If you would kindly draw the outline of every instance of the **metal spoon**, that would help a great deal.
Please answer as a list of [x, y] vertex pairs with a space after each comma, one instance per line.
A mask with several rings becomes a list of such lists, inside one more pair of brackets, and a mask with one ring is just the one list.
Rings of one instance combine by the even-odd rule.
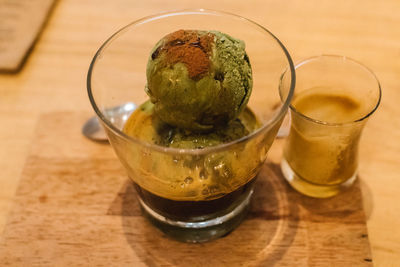
[[[136, 109], [136, 104], [129, 102], [124, 104], [104, 110], [103, 113], [106, 118], [118, 128], [121, 129], [125, 123], [128, 119], [131, 113]], [[97, 116], [93, 116], [83, 125], [82, 130], [82, 134], [88, 138], [93, 141], [100, 142], [108, 142], [107, 136], [105, 132], [103, 127], [99, 121], [99, 119]]]

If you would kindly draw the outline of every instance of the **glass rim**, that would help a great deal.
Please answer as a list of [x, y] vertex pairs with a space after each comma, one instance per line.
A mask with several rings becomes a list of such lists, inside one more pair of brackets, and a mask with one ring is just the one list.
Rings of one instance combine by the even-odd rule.
[[376, 75], [372, 70], [362, 63], [349, 57], [340, 55], [328, 54], [321, 54], [321, 55], [309, 57], [300, 61], [295, 64], [295, 70], [300, 67], [308, 63], [321, 58], [328, 58], [341, 59], [345, 61], [348, 61], [359, 66], [359, 67], [363, 69], [367, 72], [373, 77], [377, 84], [377, 88], [379, 93], [378, 98], [376, 103], [371, 110], [360, 118], [351, 121], [339, 123], [333, 123], [315, 119], [305, 115], [299, 111], [291, 104], [289, 106], [291, 111], [303, 118], [309, 121], [319, 124], [329, 126], [344, 126], [360, 122], [366, 119], [372, 115], [376, 110], [380, 104], [382, 95], [382, 91], [380, 83]]
[[[163, 12], [147, 16], [134, 21], [121, 28], [111, 35], [100, 47], [96, 52], [90, 64], [87, 75], [87, 80], [86, 82], [89, 99], [93, 109], [103, 125], [115, 134], [126, 141], [135, 143], [160, 152], [182, 154], [206, 154], [212, 152], [217, 152], [236, 144], [242, 143], [259, 135], [265, 130], [273, 126], [278, 120], [284, 116], [289, 106], [294, 94], [295, 80], [295, 66], [286, 48], [278, 38], [266, 28], [251, 20], [235, 14], [227, 12], [200, 8], [198, 9], [184, 9], [180, 10]], [[105, 116], [97, 105], [92, 92], [92, 74], [97, 60], [108, 45], [120, 35], [122, 34], [131, 27], [140, 25], [155, 20], [178, 15], [200, 15], [225, 16], [244, 21], [258, 27], [274, 39], [282, 50], [285, 56], [291, 72], [289, 90], [286, 99], [281, 99], [282, 104], [279, 110], [270, 120], [266, 122], [259, 128], [244, 137], [225, 143], [200, 149], [195, 148], [191, 149], [172, 148], [146, 142], [128, 135], [119, 129], [109, 120]]]

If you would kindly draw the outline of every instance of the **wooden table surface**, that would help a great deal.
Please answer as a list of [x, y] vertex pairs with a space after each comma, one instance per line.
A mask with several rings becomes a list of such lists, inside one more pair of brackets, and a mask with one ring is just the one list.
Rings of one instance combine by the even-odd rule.
[[381, 106], [367, 124], [361, 142], [359, 175], [361, 184], [373, 259], [376, 266], [398, 266], [400, 261], [400, 209], [398, 205], [400, 197], [400, 104], [400, 51], [400, 0], [372, 1], [354, 0], [340, 1], [318, 0], [306, 1], [300, 0], [278, 1], [269, 0], [227, 1], [202, 1], [201, 6], [191, 1], [168, 1], [154, 0], [142, 1], [120, 0], [111, 1], [89, 0], [60, 0], [56, 6], [44, 31], [22, 71], [17, 74], [0, 74], [0, 174], [0, 231], [4, 228], [13, 200], [21, 172], [33, 141], [33, 134], [40, 114], [57, 111], [91, 111], [86, 91], [86, 75], [89, 63], [96, 50], [109, 35], [128, 23], [144, 16], [162, 11], [198, 7], [223, 10], [247, 17], [266, 27], [279, 37], [288, 49], [294, 61], [318, 54], [337, 54], [349, 56], [362, 62], [373, 70], [381, 82], [383, 93]]

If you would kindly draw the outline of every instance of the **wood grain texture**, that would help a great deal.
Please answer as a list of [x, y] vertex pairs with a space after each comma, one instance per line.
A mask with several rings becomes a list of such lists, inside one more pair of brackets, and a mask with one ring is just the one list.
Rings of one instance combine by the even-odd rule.
[[0, 71], [4, 71], [13, 72], [19, 70], [22, 66], [24, 60], [40, 34], [52, 8], [56, 0], [0, 0]]
[[359, 184], [338, 197], [325, 200], [312, 199], [298, 194], [284, 182], [279, 166], [271, 162], [266, 163], [259, 176], [249, 215], [239, 228], [222, 239], [202, 244], [186, 244], [169, 239], [142, 217], [133, 186], [109, 146], [89, 142], [77, 130], [85, 117], [78, 113], [65, 112], [44, 114], [39, 121], [33, 147], [26, 163], [16, 195], [16, 199], [0, 245], [0, 262], [7, 266], [25, 266], [29, 265], [52, 266], [126, 266], [205, 266], [270, 266], [274, 264], [286, 266], [371, 266], [371, 256]]
[[[38, 118], [43, 113], [62, 110], [91, 112], [85, 86], [88, 66], [96, 50], [109, 35], [128, 23], [141, 17], [163, 11], [186, 8], [201, 7], [223, 10], [250, 18], [272, 31], [287, 47], [294, 61], [323, 53], [346, 55], [363, 63], [374, 71], [382, 84], [383, 94], [381, 106], [367, 124], [360, 145], [360, 163], [359, 174], [374, 265], [379, 266], [398, 266], [400, 261], [400, 212], [397, 204], [400, 200], [399, 158], [400, 152], [400, 79], [400, 49], [400, 0], [374, 0], [370, 1], [356, 0], [340, 1], [318, 0], [299, 0], [277, 1], [272, 0], [224, 1], [205, 0], [201, 2], [182, 0], [163, 1], [159, 0], [140, 1], [124, 0], [107, 1], [95, 0], [61, 0], [57, 5], [40, 39], [24, 67], [17, 75], [0, 74], [0, 231], [6, 223], [11, 204], [14, 200], [21, 173], [30, 151]], [[281, 140], [276, 140], [270, 151], [269, 159], [276, 163], [280, 160]], [[97, 153], [97, 147], [92, 147], [89, 154]], [[53, 146], [58, 143], [54, 136]], [[80, 149], [74, 148], [77, 155]]]

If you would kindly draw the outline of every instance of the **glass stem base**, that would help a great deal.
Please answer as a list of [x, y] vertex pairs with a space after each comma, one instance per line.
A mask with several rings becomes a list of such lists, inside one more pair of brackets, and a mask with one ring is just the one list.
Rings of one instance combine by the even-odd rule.
[[246, 216], [248, 211], [253, 189], [250, 189], [242, 201], [238, 203], [235, 207], [224, 214], [204, 220], [194, 221], [178, 221], [167, 218], [154, 210], [143, 201], [139, 195], [138, 196], [141, 207], [144, 214], [150, 221], [154, 225], [167, 235], [177, 240], [190, 243], [197, 243], [210, 241], [226, 235], [237, 227], [243, 220]]
[[355, 172], [349, 179], [344, 182], [340, 184], [330, 185], [321, 185], [309, 182], [300, 176], [296, 174], [290, 166], [288, 162], [283, 158], [281, 162], [281, 169], [283, 174], [285, 178], [292, 187], [299, 192], [303, 194], [311, 197], [320, 198], [327, 198], [332, 197], [349, 188], [353, 184], [357, 176]]

